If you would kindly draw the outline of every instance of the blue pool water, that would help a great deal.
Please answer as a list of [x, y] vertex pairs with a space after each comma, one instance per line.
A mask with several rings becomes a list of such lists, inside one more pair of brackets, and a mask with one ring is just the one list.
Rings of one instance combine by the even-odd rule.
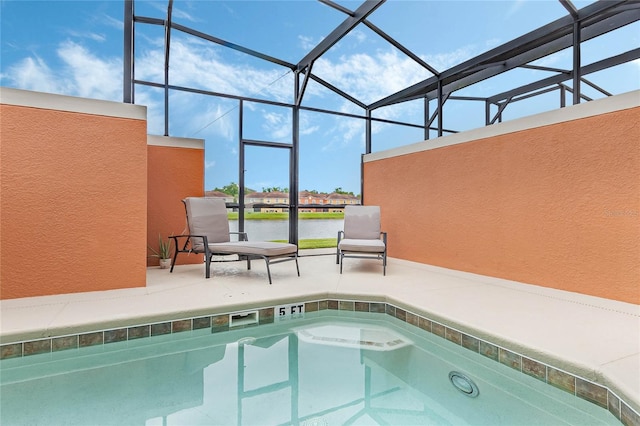
[[[577, 425], [620, 424], [613, 416], [603, 409], [447, 341], [391, 318], [365, 313], [338, 314], [334, 311], [322, 311], [279, 323], [214, 334], [201, 330], [1, 361], [0, 424], [5, 425], [343, 425]], [[472, 379], [480, 390], [474, 399], [455, 388], [449, 380], [450, 371], [458, 371]]]

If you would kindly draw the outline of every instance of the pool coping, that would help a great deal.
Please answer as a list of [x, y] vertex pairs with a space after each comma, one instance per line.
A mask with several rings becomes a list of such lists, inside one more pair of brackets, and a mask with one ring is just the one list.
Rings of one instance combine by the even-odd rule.
[[[56, 334], [50, 330], [51, 337], [21, 340], [0, 345], [0, 360], [68, 350], [196, 330], [210, 329], [213, 334], [234, 329], [275, 323], [278, 306], [304, 304], [304, 313], [327, 310], [366, 312], [388, 315], [492, 360], [571, 394], [608, 411], [622, 424], [630, 426], [640, 426], [640, 413], [627, 402], [627, 396], [612, 383], [608, 383], [605, 375], [596, 371], [593, 379], [588, 378], [588, 374], [575, 374], [570, 363], [551, 363], [541, 360], [545, 356], [531, 357], [503, 342], [498, 343], [460, 329], [440, 318], [388, 297], [372, 297], [367, 300], [357, 298], [334, 295], [323, 297], [293, 298], [289, 300], [279, 298], [277, 302], [248, 305], [239, 310], [210, 309], [208, 314], [198, 313], [193, 316], [174, 318], [167, 314], [164, 319], [151, 321], [129, 318], [120, 326], [101, 328], [97, 325], [84, 324], [84, 331], [67, 334]], [[231, 324], [233, 316], [255, 314], [256, 321], [235, 327]], [[566, 364], [561, 367], [557, 364]]]

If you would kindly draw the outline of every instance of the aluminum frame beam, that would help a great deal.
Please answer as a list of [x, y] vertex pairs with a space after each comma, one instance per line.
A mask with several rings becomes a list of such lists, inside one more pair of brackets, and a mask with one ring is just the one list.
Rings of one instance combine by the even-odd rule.
[[[564, 82], [573, 78], [570, 74], [562, 73], [560, 74], [542, 79], [523, 86], [488, 97], [487, 100], [492, 103], [496, 103], [519, 95]], [[640, 59], [640, 48], [639, 48], [584, 66], [580, 68], [580, 75], [583, 76], [634, 60]]]
[[134, 103], [134, 39], [135, 41], [134, 32], [135, 27], [134, 20], [134, 0], [124, 0], [124, 12], [123, 57], [123, 103]]
[[[424, 61], [418, 56], [398, 42], [365, 18], [362, 23], [368, 27], [373, 31], [406, 55], [415, 61], [435, 75], [440, 74], [437, 70]], [[329, 0], [320, 0], [318, 1], [352, 17], [355, 16], [356, 13], [342, 6]]]
[[366, 0], [358, 9], [337, 27], [325, 38], [308, 53], [296, 66], [296, 71], [301, 71], [307, 68], [341, 39], [345, 36], [356, 26], [387, 0]]
[[[371, 104], [369, 108], [374, 109], [423, 97], [435, 98], [438, 83], [442, 82], [445, 92], [454, 91], [557, 52], [571, 46], [573, 42], [574, 17], [568, 15], [542, 27], [443, 72], [438, 76], [434, 76]], [[582, 30], [582, 42], [606, 33], [636, 21], [640, 20], [640, 3], [623, 0], [596, 2], [578, 11]]]
[[169, 72], [171, 37], [171, 28], [173, 5], [173, 0], [169, 0], [167, 8], [167, 17], [164, 26], [165, 39], [164, 44], [164, 116], [164, 136], [169, 136]]
[[570, 14], [574, 19], [578, 19], [579, 15], [578, 14], [578, 10], [573, 3], [569, 0], [559, 0], [559, 1], [562, 5]]
[[[439, 85], [443, 93], [450, 93], [519, 66], [534, 68], [527, 63], [571, 46], [573, 24], [576, 17], [581, 21], [582, 42], [616, 29], [640, 19], [640, 2], [623, 0], [597, 2], [579, 10], [568, 0], [559, 0], [570, 14], [506, 44], [441, 73], [422, 61], [417, 62], [433, 73], [433, 77], [371, 104], [367, 105], [311, 73], [310, 64], [359, 23], [366, 25], [405, 54], [412, 53], [365, 19], [370, 14], [382, 4], [385, 0], [368, 0], [354, 12], [329, 0], [319, 1], [346, 14], [348, 18], [296, 65], [172, 22], [169, 16], [167, 21], [160, 19], [134, 16], [134, 0], [125, 0], [124, 85], [124, 102], [134, 102], [134, 60], [133, 45], [135, 22], [165, 26], [230, 48], [295, 71], [306, 67], [305, 83], [310, 78], [342, 97], [365, 109], [372, 109], [420, 98], [436, 99]], [[297, 95], [298, 105], [302, 102], [303, 90]], [[573, 73], [570, 69], [562, 73]], [[413, 60], [415, 55], [409, 55]]]
[[408, 49], [399, 43], [376, 26], [367, 20], [364, 20], [363, 23], [386, 41], [392, 45], [406, 55], [433, 74], [437, 76], [441, 73], [438, 71]]
[[329, 83], [313, 74], [314, 73], [310, 73], [310, 78], [327, 88], [362, 108], [365, 109], [368, 107], [362, 102]]
[[[574, 94], [574, 100], [590, 99], [579, 92], [581, 81], [606, 95], [610, 94], [582, 77], [587, 74], [640, 58], [640, 48], [585, 66], [580, 66], [580, 45], [588, 40], [640, 20], [640, 0], [602, 0], [578, 10], [570, 0], [558, 0], [570, 14], [441, 73], [366, 19], [387, 0], [365, 0], [354, 12], [330, 0], [318, 1], [349, 16], [295, 65], [291, 63], [172, 22], [172, 0], [168, 1], [166, 19], [134, 16], [134, 0], [124, 0], [124, 63], [123, 96], [124, 102], [134, 103], [134, 85], [139, 84], [163, 88], [165, 95], [165, 135], [169, 130], [169, 90], [179, 90], [239, 100], [238, 129], [241, 153], [239, 157], [239, 175], [240, 197], [244, 199], [244, 147], [252, 145], [290, 149], [290, 209], [290, 218], [297, 219], [298, 168], [299, 120], [300, 111], [312, 111], [364, 119], [366, 123], [366, 152], [371, 153], [371, 126], [373, 121], [423, 128], [427, 140], [430, 130], [437, 130], [439, 137], [445, 132], [456, 133], [443, 128], [443, 108], [447, 99], [474, 100], [485, 100], [487, 123], [501, 120], [502, 112], [510, 103], [553, 90], [560, 90], [562, 99], [567, 90]], [[171, 33], [173, 29], [220, 45], [291, 70], [295, 75], [294, 104], [251, 98], [169, 85], [169, 62]], [[387, 42], [434, 75], [427, 79], [368, 105], [313, 74], [313, 63], [359, 24], [365, 25]], [[265, 141], [243, 139], [243, 106], [244, 102], [256, 102], [291, 107], [293, 112], [292, 145]], [[142, 23], [163, 26], [165, 30], [164, 81], [160, 83], [135, 80], [135, 23]], [[537, 68], [559, 74], [486, 98], [460, 97], [452, 96], [452, 92], [518, 67]], [[303, 106], [302, 101], [307, 84], [311, 79], [363, 109], [366, 115], [358, 115]], [[371, 115], [375, 108], [422, 98], [424, 102], [424, 126], [376, 118]], [[538, 67], [529, 63], [572, 46], [574, 47], [573, 70], [564, 70]], [[297, 220], [289, 220], [290, 242], [298, 242]], [[437, 110], [429, 117], [429, 99], [437, 99]], [[492, 121], [489, 116], [491, 103], [499, 107]], [[244, 229], [243, 213], [244, 207], [241, 202], [239, 228]], [[562, 82], [574, 78], [574, 89], [566, 87]], [[430, 127], [437, 117], [437, 128]], [[300, 74], [304, 74], [304, 81], [300, 84]]]
[[[225, 40], [210, 35], [184, 26], [176, 23], [172, 23], [171, 28], [194, 36], [244, 53], [257, 58], [294, 70], [297, 69], [295, 65], [283, 60], [270, 56]], [[152, 23], [151, 21], [146, 23]]]

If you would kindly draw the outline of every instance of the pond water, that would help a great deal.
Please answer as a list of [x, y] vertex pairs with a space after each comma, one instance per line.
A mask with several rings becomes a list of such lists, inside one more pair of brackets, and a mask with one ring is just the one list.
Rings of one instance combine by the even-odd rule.
[[[288, 220], [245, 220], [245, 231], [248, 235], [250, 241], [288, 240]], [[307, 219], [305, 220], [299, 220], [299, 239], [307, 239], [336, 238], [338, 231], [343, 229], [344, 220], [340, 219]], [[230, 229], [233, 233], [238, 231], [238, 220], [230, 220]]]

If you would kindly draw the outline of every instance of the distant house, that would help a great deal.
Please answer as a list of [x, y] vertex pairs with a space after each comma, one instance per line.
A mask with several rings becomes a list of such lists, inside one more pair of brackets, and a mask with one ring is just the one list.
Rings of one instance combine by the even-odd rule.
[[341, 212], [345, 205], [359, 205], [361, 200], [357, 197], [349, 194], [333, 193], [329, 194], [323, 193], [315, 193], [307, 191], [301, 191], [299, 194], [299, 210], [302, 212]]
[[308, 205], [312, 204], [314, 205], [325, 204], [326, 200], [327, 194], [307, 191], [299, 191], [299, 205]]
[[216, 198], [222, 198], [227, 203], [232, 203], [236, 202], [235, 196], [227, 194], [220, 191], [210, 190], [212, 191], [205, 191], [205, 197]]
[[[298, 206], [300, 212], [341, 212], [345, 205], [359, 205], [361, 200], [357, 197], [349, 194], [335, 193], [330, 194], [307, 191], [300, 191], [298, 195]], [[289, 193], [274, 191], [269, 192], [251, 192], [245, 195], [245, 208], [253, 210], [255, 212], [288, 212], [289, 200]], [[231, 204], [238, 203], [234, 196], [218, 191], [205, 191], [205, 197], [212, 197], [223, 198], [227, 204]]]
[[336, 206], [333, 208], [329, 208], [328, 212], [329, 211], [336, 211], [341, 212], [344, 206], [349, 205], [360, 205], [360, 199], [354, 195], [338, 193], [335, 192], [327, 195], [327, 203], [331, 206]]
[[245, 207], [252, 208], [254, 212], [288, 212], [289, 200], [289, 194], [283, 192], [274, 191], [270, 192], [255, 192], [245, 195]]
[[326, 200], [327, 194], [307, 191], [299, 191], [298, 203], [300, 212], [312, 212], [325, 211], [323, 205], [327, 204]]

